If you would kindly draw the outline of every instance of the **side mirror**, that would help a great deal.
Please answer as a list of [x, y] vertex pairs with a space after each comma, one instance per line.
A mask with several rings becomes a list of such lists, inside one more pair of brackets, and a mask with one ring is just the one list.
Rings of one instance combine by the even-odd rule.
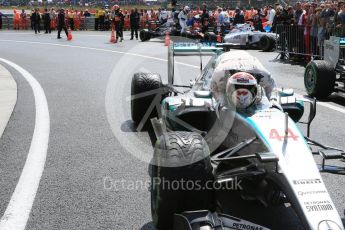
[[293, 96], [294, 94], [294, 90], [292, 89], [282, 89], [284, 88], [278, 90], [278, 92], [279, 96], [282, 97], [286, 97]]

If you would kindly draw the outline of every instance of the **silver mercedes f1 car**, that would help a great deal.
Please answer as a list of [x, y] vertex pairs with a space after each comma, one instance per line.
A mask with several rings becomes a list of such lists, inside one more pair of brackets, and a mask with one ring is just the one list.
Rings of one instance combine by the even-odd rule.
[[249, 24], [239, 24], [227, 34], [224, 37], [224, 43], [229, 43], [236, 44], [244, 48], [258, 48], [264, 51], [271, 51], [276, 48], [275, 47], [277, 36], [277, 34], [273, 33], [268, 33], [254, 30], [254, 27]]
[[[157, 229], [165, 230], [224, 229], [270, 229], [270, 223], [255, 223], [251, 220], [246, 220], [231, 216], [231, 206], [226, 208], [227, 203], [218, 196], [219, 189], [231, 196], [235, 181], [241, 181], [239, 198], [256, 200], [268, 207], [278, 205], [291, 206], [304, 229], [323, 230], [344, 230], [342, 222], [320, 174], [320, 170], [314, 160], [311, 145], [317, 145], [321, 156], [333, 156], [344, 157], [344, 152], [339, 149], [324, 146], [309, 138], [309, 129], [316, 112], [316, 101], [308, 98], [296, 98], [291, 90], [277, 89], [277, 102], [254, 106], [251, 110], [237, 111], [230, 107], [221, 107], [215, 101], [211, 91], [211, 79], [219, 58], [225, 47], [204, 47], [198, 44], [184, 45], [174, 44], [169, 47], [168, 68], [168, 84], [163, 84], [159, 75], [148, 73], [136, 73], [132, 79], [131, 92], [132, 96], [131, 105], [132, 118], [139, 128], [152, 126], [157, 138], [150, 168], [151, 182], [151, 209], [153, 222]], [[174, 85], [174, 57], [180, 55], [206, 55], [213, 55], [208, 63], [204, 68], [201, 61], [201, 74], [187, 86]], [[303, 122], [304, 104], [309, 104], [309, 116], [306, 122], [308, 130], [306, 138], [295, 123]], [[255, 77], [259, 83], [264, 70], [249, 64], [253, 68], [231, 69], [232, 72], [246, 71]], [[230, 212], [223, 213], [228, 208]]]

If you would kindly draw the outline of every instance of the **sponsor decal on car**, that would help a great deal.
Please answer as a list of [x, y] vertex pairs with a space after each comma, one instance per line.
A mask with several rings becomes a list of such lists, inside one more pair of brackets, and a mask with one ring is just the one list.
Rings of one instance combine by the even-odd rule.
[[304, 202], [305, 206], [307, 210], [307, 212], [318, 212], [334, 210], [333, 206], [332, 205], [329, 201], [314, 201], [310, 202]]
[[283, 133], [279, 134], [278, 130], [276, 129], [271, 129], [269, 136], [269, 139], [275, 139], [279, 141], [287, 140], [290, 139], [294, 141], [297, 141], [299, 136], [297, 136], [289, 127], [287, 134]]
[[240, 39], [242, 37], [240, 35], [237, 35], [233, 36], [233, 39]]
[[235, 229], [253, 230], [263, 230], [263, 227], [254, 225], [247, 224], [237, 223], [233, 223], [233, 226], [231, 226]]
[[299, 180], [293, 180], [293, 184], [296, 185], [302, 185], [309, 184], [307, 185], [314, 184], [320, 184], [322, 183], [321, 179], [301, 179]]
[[241, 83], [249, 83], [249, 79], [244, 78], [240, 78], [236, 80], [238, 81], [236, 82]]
[[324, 190], [319, 190], [321, 191], [299, 191], [296, 193], [300, 196], [314, 195], [325, 194], [328, 192]]

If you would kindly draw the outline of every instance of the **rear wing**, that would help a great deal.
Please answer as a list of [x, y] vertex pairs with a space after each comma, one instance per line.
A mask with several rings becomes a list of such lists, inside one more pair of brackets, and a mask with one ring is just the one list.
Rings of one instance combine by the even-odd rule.
[[200, 71], [204, 70], [203, 69], [202, 56], [210, 56], [219, 55], [225, 51], [229, 51], [233, 44], [224, 43], [220, 44], [214, 43], [202, 43], [180, 42], [171, 42], [168, 48], [168, 81], [169, 85], [174, 85], [174, 78], [175, 56], [199, 56], [200, 58]]

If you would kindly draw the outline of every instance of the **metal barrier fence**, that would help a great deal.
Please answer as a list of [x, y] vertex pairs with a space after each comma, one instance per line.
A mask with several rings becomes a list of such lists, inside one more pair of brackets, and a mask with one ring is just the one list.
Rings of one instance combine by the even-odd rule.
[[324, 28], [315, 26], [284, 25], [283, 25], [276, 25], [275, 31], [277, 35], [276, 40], [276, 51], [280, 53], [281, 58], [287, 58], [300, 57], [311, 60], [310, 59], [316, 58], [323, 59], [323, 47], [324, 41], [329, 39], [330, 36], [334, 36], [341, 37], [345, 35], [345, 29], [341, 28], [333, 27]]

